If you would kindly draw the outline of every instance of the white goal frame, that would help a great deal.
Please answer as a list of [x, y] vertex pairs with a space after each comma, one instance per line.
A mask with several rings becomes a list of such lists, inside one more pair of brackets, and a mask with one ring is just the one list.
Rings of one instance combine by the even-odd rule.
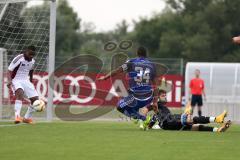
[[[45, 0], [46, 1], [50, 1], [50, 14], [49, 39], [49, 45], [48, 64], [48, 78], [49, 76], [48, 83], [48, 100], [46, 113], [46, 117], [47, 121], [52, 121], [53, 117], [53, 102], [54, 92], [52, 87], [50, 86], [54, 86], [54, 81], [53, 77], [55, 76], [51, 76], [49, 75], [54, 75], [55, 63], [55, 51], [56, 31], [56, 13], [57, 7], [56, 0]], [[2, 18], [7, 7], [10, 3], [14, 3], [25, 2], [34, 1], [32, 0], [0, 0], [0, 4], [5, 4], [5, 5], [0, 13], [0, 22]], [[3, 56], [5, 49], [1, 48], [3, 49], [0, 48], [0, 72], [2, 75], [3, 71]], [[2, 92], [3, 77], [1, 75], [0, 79], [0, 83], [1, 81], [2, 83], [0, 86], [0, 91]], [[2, 109], [0, 105], [0, 119], [1, 120], [2, 118]], [[2, 94], [0, 94], [1, 95], [0, 100], [0, 104], [1, 106], [2, 104]]]

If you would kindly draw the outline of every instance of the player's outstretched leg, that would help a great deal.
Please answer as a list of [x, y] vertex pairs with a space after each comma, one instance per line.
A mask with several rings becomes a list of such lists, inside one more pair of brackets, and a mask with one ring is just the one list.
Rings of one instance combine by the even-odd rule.
[[26, 113], [23, 119], [24, 124], [25, 123], [32, 124], [33, 122], [32, 117], [32, 113], [36, 111], [32, 108], [31, 104], [28, 108]]
[[227, 111], [225, 111], [216, 117], [207, 117], [203, 116], [197, 117], [198, 116], [194, 117], [193, 116], [192, 122], [193, 120], [193, 124], [201, 124], [216, 123], [223, 123], [225, 118], [227, 115]]
[[33, 112], [36, 112], [34, 108], [33, 109], [32, 105], [34, 101], [39, 99], [37, 95], [36, 97], [34, 97], [30, 98], [31, 104], [28, 108], [28, 109], [23, 119], [23, 121], [24, 123], [33, 124], [32, 116]]
[[135, 119], [139, 119], [145, 121], [146, 119], [146, 117], [142, 115], [137, 111], [133, 108], [131, 107], [126, 106], [122, 108], [121, 107], [117, 107], [117, 110], [122, 113], [128, 117]]
[[225, 123], [219, 128], [215, 127], [207, 126], [196, 124], [192, 125], [192, 129], [190, 130], [194, 131], [198, 131], [213, 132], [224, 132], [230, 127], [231, 123], [230, 119], [229, 121], [228, 121]]

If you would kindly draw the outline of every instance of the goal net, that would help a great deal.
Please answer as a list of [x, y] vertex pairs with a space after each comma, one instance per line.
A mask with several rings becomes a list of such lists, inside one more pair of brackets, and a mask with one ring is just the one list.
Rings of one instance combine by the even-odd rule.
[[[0, 0], [0, 71], [0, 80], [1, 84], [0, 99], [0, 120], [6, 120], [13, 119], [14, 115], [14, 100], [13, 96], [12, 91], [7, 88], [7, 68], [9, 64], [14, 57], [19, 54], [29, 45], [34, 45], [36, 48], [35, 66], [34, 73], [34, 78], [36, 82], [41, 80], [42, 83], [35, 83], [35, 86], [41, 98], [48, 102], [47, 112], [42, 113], [38, 113], [37, 116], [39, 118], [50, 120], [52, 119], [52, 108], [53, 94], [50, 86], [48, 90], [43, 90], [44, 86], [41, 85], [49, 85], [48, 80], [48, 75], [52, 73], [54, 68], [55, 36], [56, 14], [56, 4], [55, 0]], [[23, 110], [26, 109], [29, 104], [30, 103], [26, 101], [23, 106]]]

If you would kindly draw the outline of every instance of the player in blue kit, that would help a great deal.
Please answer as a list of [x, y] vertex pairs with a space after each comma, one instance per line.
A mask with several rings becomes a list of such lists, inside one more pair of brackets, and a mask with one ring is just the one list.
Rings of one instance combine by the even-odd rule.
[[127, 61], [121, 66], [106, 75], [99, 78], [98, 80], [105, 80], [109, 78], [117, 75], [124, 72], [128, 75], [129, 80], [129, 91], [128, 89], [129, 94], [127, 97], [123, 97], [118, 103], [117, 106], [117, 110], [127, 116], [134, 119], [139, 120], [142, 122], [144, 121], [147, 126], [148, 121], [150, 121], [150, 118], [146, 118], [146, 116], [142, 115], [139, 113], [139, 109], [152, 103], [153, 108], [156, 113], [158, 112], [157, 102], [158, 98], [158, 91], [157, 87], [158, 83], [158, 77], [156, 74], [156, 68], [154, 63], [147, 59], [147, 50], [143, 47], [139, 47], [137, 50], [137, 58], [130, 59]]

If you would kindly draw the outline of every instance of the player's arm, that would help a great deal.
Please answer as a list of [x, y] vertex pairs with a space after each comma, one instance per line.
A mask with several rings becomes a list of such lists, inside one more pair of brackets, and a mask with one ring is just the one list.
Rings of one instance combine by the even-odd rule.
[[155, 113], [156, 113], [160, 112], [158, 110], [158, 105], [157, 101], [158, 103], [159, 92], [158, 88], [159, 84], [158, 76], [157, 78], [156, 76], [152, 82], [153, 88], [153, 93], [154, 97], [153, 98], [153, 102], [152, 106]]
[[12, 84], [12, 77], [13, 71], [9, 70], [8, 71], [7, 75], [8, 81], [7, 86], [9, 89]]
[[121, 73], [123, 73], [123, 68], [122, 67], [118, 67], [118, 68], [110, 72], [106, 75], [99, 78], [96, 80], [106, 80], [110, 78], [111, 77], [113, 77]]
[[126, 61], [126, 62], [116, 69], [110, 72], [106, 75], [99, 78], [96, 80], [105, 80], [111, 77], [113, 77], [121, 73], [127, 72], [130, 65], [129, 60]]
[[33, 76], [35, 65], [35, 60], [33, 60], [34, 62], [32, 67], [29, 72], [29, 79], [32, 84], [33, 81]]
[[29, 78], [30, 82], [33, 82], [33, 74], [34, 70], [33, 69], [29, 71]]
[[12, 77], [14, 69], [19, 65], [20, 65], [19, 57], [15, 57], [17, 58], [14, 58], [8, 67], [8, 75], [7, 73], [8, 82], [7, 85], [9, 89], [12, 84]]
[[189, 84], [189, 100], [191, 100], [191, 95], [192, 83], [192, 79]]
[[206, 98], [205, 88], [204, 90], [203, 88], [202, 92], [204, 97]]
[[191, 95], [192, 97], [191, 92], [191, 88], [189, 88], [189, 100], [191, 100]]
[[202, 92], [205, 99], [206, 100], [205, 85], [203, 81], [203, 87]]

